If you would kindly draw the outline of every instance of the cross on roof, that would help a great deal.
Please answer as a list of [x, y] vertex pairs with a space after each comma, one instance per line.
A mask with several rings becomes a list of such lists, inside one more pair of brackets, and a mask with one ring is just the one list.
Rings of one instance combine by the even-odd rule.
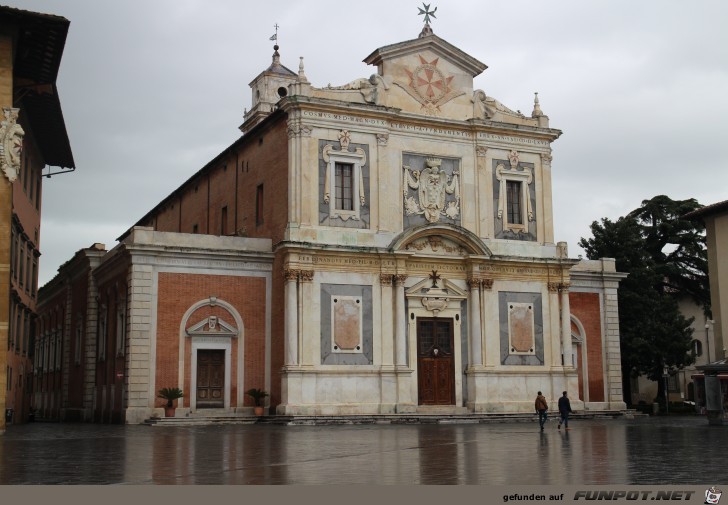
[[429, 24], [430, 22], [430, 17], [435, 18], [436, 18], [435, 13], [437, 11], [437, 7], [435, 7], [435, 9], [431, 11], [429, 10], [431, 4], [424, 4], [423, 2], [424, 11], [422, 8], [418, 8], [419, 10], [419, 14], [417, 15], [424, 15], [424, 20], [425, 24]]

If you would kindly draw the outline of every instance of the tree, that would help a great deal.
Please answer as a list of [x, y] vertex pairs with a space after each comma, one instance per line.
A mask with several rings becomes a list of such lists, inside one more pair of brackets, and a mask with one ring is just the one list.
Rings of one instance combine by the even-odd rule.
[[616, 258], [616, 270], [630, 274], [621, 282], [618, 296], [620, 325], [623, 383], [626, 401], [631, 399], [630, 378], [641, 374], [658, 382], [658, 402], [664, 402], [664, 382], [662, 378], [664, 367], [673, 370], [683, 368], [694, 361], [691, 351], [692, 331], [690, 327], [693, 319], [686, 319], [678, 310], [677, 297], [688, 296], [708, 310], [710, 301], [707, 277], [707, 256], [703, 229], [700, 223], [684, 220], [681, 216], [700, 207], [695, 199], [675, 201], [661, 194], [649, 200], [644, 200], [639, 208], [613, 222], [605, 218], [591, 225], [592, 238], [582, 238], [579, 243], [591, 260], [606, 257]]

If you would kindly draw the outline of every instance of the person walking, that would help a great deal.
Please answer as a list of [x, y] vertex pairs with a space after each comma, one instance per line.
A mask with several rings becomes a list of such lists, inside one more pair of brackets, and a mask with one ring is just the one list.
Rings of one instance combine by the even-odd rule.
[[557, 428], [560, 429], [563, 422], [565, 430], [569, 430], [568, 423], [568, 417], [571, 412], [573, 412], [570, 405], [570, 401], [567, 395], [567, 391], [563, 391], [562, 396], [558, 402], [558, 407], [560, 415], [560, 419]]
[[539, 420], [540, 430], [544, 432], [544, 425], [547, 419], [547, 415], [548, 405], [544, 396], [543, 396], [541, 391], [539, 391], [535, 400], [535, 409], [539, 416]]

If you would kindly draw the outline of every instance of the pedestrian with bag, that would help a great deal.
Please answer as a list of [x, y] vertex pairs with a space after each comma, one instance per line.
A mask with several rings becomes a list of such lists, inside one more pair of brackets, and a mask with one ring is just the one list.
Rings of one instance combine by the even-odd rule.
[[543, 396], [541, 391], [538, 392], [535, 402], [535, 409], [538, 414], [539, 418], [540, 431], [544, 431], [544, 425], [547, 419], [547, 415], [548, 405], [544, 396]]
[[558, 402], [558, 407], [560, 415], [560, 419], [557, 428], [560, 429], [562, 424], [564, 424], [566, 430], [571, 430], [568, 426], [568, 420], [569, 414], [573, 412], [570, 405], [570, 401], [567, 395], [567, 391], [563, 391], [562, 396]]

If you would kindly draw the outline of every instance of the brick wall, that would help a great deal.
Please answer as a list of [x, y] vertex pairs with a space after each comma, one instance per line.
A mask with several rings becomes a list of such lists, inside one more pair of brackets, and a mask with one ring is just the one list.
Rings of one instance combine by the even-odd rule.
[[[220, 235], [222, 230], [222, 208], [227, 207], [226, 234], [262, 238], [271, 238], [274, 244], [283, 239], [288, 219], [288, 145], [287, 122], [282, 118], [266, 128], [251, 131], [246, 138], [199, 172], [177, 189], [164, 205], [150, 213], [142, 224], [158, 231], [193, 233], [195, 226], [198, 234]], [[263, 191], [262, 221], [256, 214], [258, 188], [262, 185]]]
[[[265, 297], [266, 283], [264, 278], [177, 273], [160, 273], [158, 284], [156, 377], [154, 391], [167, 387], [174, 387], [178, 382], [179, 369], [178, 365], [180, 328], [185, 312], [196, 303], [212, 296], [231, 304], [239, 313], [243, 320], [244, 356], [244, 389], [264, 387], [265, 373], [265, 340], [266, 332], [265, 309]], [[190, 316], [187, 327], [211, 315], [217, 315], [229, 323], [234, 323], [228, 312], [220, 307], [205, 306], [197, 310]], [[231, 367], [231, 407], [236, 407], [237, 389], [236, 384], [238, 375], [236, 356], [239, 339], [233, 339]], [[192, 391], [189, 381], [191, 361], [191, 342], [186, 339], [184, 392]], [[190, 406], [190, 396], [185, 396], [182, 403], [186, 407]], [[245, 405], [252, 405], [250, 398], [244, 398]]]
[[600, 299], [598, 293], [587, 293], [570, 291], [569, 296], [570, 307], [572, 315], [579, 319], [584, 329], [587, 352], [587, 361], [589, 401], [594, 402], [605, 402], [605, 391], [602, 341]]

